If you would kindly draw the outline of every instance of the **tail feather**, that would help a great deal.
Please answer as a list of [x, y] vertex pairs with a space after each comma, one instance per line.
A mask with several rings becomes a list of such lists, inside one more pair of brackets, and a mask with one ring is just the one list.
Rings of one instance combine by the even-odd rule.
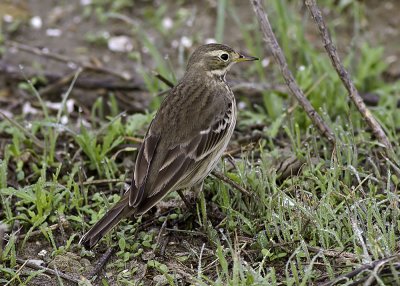
[[134, 213], [134, 209], [129, 206], [129, 196], [124, 195], [121, 200], [100, 219], [81, 239], [79, 243], [80, 244], [89, 249], [93, 248], [103, 236], [115, 226], [119, 223], [120, 220]]

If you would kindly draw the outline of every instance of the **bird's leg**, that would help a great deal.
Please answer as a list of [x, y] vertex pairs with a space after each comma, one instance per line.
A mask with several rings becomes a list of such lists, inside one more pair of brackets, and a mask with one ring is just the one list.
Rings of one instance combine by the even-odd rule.
[[194, 197], [196, 201], [197, 199], [198, 198], [200, 193], [203, 189], [203, 181], [197, 184], [192, 187], [194, 193]]
[[[193, 211], [193, 213], [195, 213], [194, 208], [195, 210], [195, 204], [191, 203], [183, 193], [182, 190], [178, 190], [177, 192], [185, 204], [188, 209]], [[193, 197], [195, 198], [195, 202], [203, 188], [203, 182], [202, 182], [192, 186], [191, 190], [193, 191]]]
[[187, 199], [183, 193], [182, 190], [177, 190], [178, 195], [179, 195], [185, 204], [188, 209], [192, 209], [192, 205]]

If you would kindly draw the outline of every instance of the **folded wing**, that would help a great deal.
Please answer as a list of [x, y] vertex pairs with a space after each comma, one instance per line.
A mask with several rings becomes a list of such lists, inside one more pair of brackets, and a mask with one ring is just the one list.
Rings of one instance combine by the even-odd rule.
[[[175, 144], [162, 152], [157, 153], [158, 149], [163, 143], [161, 137], [153, 134], [150, 127], [149, 134], [145, 139], [139, 152], [135, 169], [134, 179], [135, 187], [130, 190], [130, 205], [138, 209], [138, 214], [145, 212], [160, 200], [170, 191], [180, 189], [192, 184], [197, 180], [202, 179], [207, 175], [200, 172], [204, 171], [203, 164], [209, 164], [211, 157], [215, 151], [225, 147], [226, 137], [231, 129], [234, 113], [232, 105], [230, 103], [224, 112], [214, 117], [213, 121], [195, 135], [182, 142]], [[163, 156], [160, 161], [160, 158], [154, 159], [158, 156]]]

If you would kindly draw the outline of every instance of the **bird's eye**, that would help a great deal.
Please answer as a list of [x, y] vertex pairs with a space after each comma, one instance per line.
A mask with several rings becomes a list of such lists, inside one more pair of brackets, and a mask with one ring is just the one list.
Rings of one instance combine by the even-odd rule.
[[220, 55], [220, 57], [223, 61], [227, 61], [229, 59], [229, 55], [226, 53], [224, 53]]

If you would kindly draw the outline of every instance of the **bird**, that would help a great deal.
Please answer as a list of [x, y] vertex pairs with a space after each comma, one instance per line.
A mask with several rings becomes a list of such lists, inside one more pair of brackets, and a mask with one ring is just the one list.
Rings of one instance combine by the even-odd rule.
[[234, 94], [228, 85], [225, 78], [227, 72], [235, 63], [258, 60], [258, 58], [239, 53], [227, 45], [214, 43], [199, 46], [189, 58], [185, 72], [182, 78], [168, 93], [162, 102], [159, 109], [150, 124], [138, 153], [130, 188], [123, 194], [121, 198], [87, 233], [83, 235], [79, 243], [88, 249], [93, 248], [101, 238], [124, 218], [139, 217], [145, 213], [171, 192], [186, 190], [192, 188], [202, 188], [202, 182], [218, 163], [229, 142], [235, 128], [237, 112]]

